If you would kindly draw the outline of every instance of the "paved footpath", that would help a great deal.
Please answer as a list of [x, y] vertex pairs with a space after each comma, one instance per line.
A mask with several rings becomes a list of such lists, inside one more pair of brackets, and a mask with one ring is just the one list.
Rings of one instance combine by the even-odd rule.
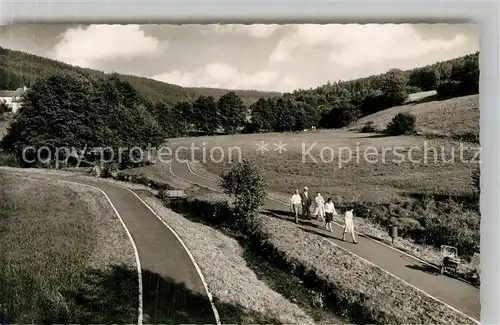
[[45, 174], [41, 177], [60, 180], [94, 186], [105, 192], [126, 225], [136, 245], [141, 265], [143, 289], [143, 324], [149, 324], [216, 324], [214, 313], [203, 283], [195, 266], [179, 240], [137, 196], [127, 189], [115, 185], [63, 176]]
[[[324, 230], [323, 224], [317, 221], [301, 221], [300, 227], [307, 231], [313, 232], [326, 238], [337, 245], [365, 259], [401, 279], [474, 319], [479, 321], [480, 315], [480, 304], [479, 289], [465, 282], [438, 273], [427, 264], [390, 247], [363, 236], [356, 236], [359, 244], [355, 245], [349, 242], [344, 242], [340, 240], [342, 236], [342, 227], [338, 225], [335, 226], [333, 234]], [[217, 180], [199, 176], [192, 172], [186, 163], [173, 160], [171, 170], [174, 175], [196, 184], [220, 191]], [[292, 220], [288, 215], [289, 205], [267, 198], [265, 205], [265, 209], [273, 211], [287, 219]]]

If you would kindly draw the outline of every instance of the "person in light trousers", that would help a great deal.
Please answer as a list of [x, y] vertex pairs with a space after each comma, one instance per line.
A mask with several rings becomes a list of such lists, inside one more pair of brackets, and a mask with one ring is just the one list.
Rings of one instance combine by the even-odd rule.
[[346, 212], [345, 211], [344, 221], [345, 223], [343, 232], [342, 241], [345, 241], [345, 237], [348, 232], [350, 233], [354, 244], [358, 244], [357, 243], [355, 235], [353, 220], [353, 207], [349, 206]]
[[316, 204], [314, 215], [316, 219], [320, 219], [323, 221], [325, 221], [325, 201], [321, 194], [321, 193], [318, 192], [315, 198], [315, 206]]

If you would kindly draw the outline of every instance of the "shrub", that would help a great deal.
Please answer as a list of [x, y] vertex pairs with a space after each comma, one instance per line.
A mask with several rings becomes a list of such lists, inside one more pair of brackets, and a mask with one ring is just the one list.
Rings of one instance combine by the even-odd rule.
[[423, 223], [426, 232], [421, 233], [421, 239], [428, 243], [438, 247], [441, 245], [451, 245], [456, 247], [460, 255], [466, 257], [472, 256], [474, 252], [477, 252], [479, 248], [479, 218], [465, 212], [459, 213], [451, 213], [447, 214], [441, 213], [429, 213], [423, 217]]
[[243, 134], [252, 134], [257, 132], [257, 128], [255, 124], [247, 122], [244, 127], [242, 131]]
[[[480, 226], [480, 217], [475, 203], [466, 201], [462, 203], [449, 199], [444, 201], [432, 196], [425, 196], [418, 199], [408, 199], [385, 204], [361, 202], [354, 203], [356, 216], [367, 219], [384, 227], [394, 224], [398, 226], [399, 235], [404, 238], [413, 238], [416, 242], [427, 244], [439, 248], [441, 244], [455, 246], [462, 257], [469, 257], [479, 250]], [[336, 207], [340, 210], [344, 209], [344, 205], [340, 204]]]
[[[234, 214], [227, 200], [221, 199], [194, 198], [186, 197], [176, 198], [168, 197], [164, 192], [160, 192], [158, 196], [168, 208], [179, 213], [186, 214], [192, 218], [211, 226], [223, 227], [227, 226], [230, 230], [234, 225], [233, 221], [234, 219]], [[238, 230], [236, 227], [231, 230]]]
[[111, 162], [106, 162], [108, 163], [104, 163], [102, 167], [102, 171], [100, 176], [104, 178], [112, 178], [118, 176], [119, 167], [117, 163]]
[[421, 232], [425, 230], [422, 226], [419, 221], [412, 218], [407, 217], [403, 217], [396, 220], [395, 225], [399, 226], [398, 227], [398, 232], [400, 236], [405, 237], [414, 238], [412, 239], [418, 238]]
[[5, 112], [10, 112], [11, 110], [7, 103], [3, 100], [0, 100], [0, 114], [7, 113]]
[[260, 224], [252, 236], [254, 249], [274, 264], [298, 277], [307, 285], [318, 291], [325, 293], [325, 302], [333, 311], [347, 318], [353, 323], [360, 324], [412, 324], [421, 323], [448, 324], [452, 323], [474, 324], [464, 316], [452, 310], [445, 305], [430, 298], [414, 288], [360, 259], [354, 257], [343, 249], [332, 245], [325, 248], [317, 236], [276, 218], [260, 218], [256, 219]]
[[362, 133], [373, 133], [378, 131], [373, 121], [369, 121], [367, 122], [366, 122], [361, 130]]
[[415, 86], [407, 86], [406, 88], [406, 92], [409, 94], [417, 93], [422, 92], [422, 88], [421, 90], [419, 87]]
[[220, 184], [224, 191], [224, 193], [230, 195], [234, 200], [233, 204], [236, 218], [242, 221], [251, 221], [248, 219], [253, 217], [259, 208], [263, 205], [266, 194], [265, 184], [260, 172], [254, 163], [246, 159], [241, 162], [236, 164], [228, 171], [222, 174]]
[[348, 126], [357, 121], [361, 115], [361, 111], [353, 107], [350, 103], [348, 104], [337, 105], [322, 115], [319, 122], [319, 126], [325, 128], [343, 128]]
[[386, 130], [388, 134], [397, 136], [398, 135], [406, 135], [415, 133], [416, 129], [416, 118], [414, 115], [407, 113], [398, 113], [392, 120], [388, 125]]
[[116, 180], [123, 181], [143, 185], [152, 188], [152, 189], [161, 191], [168, 190], [173, 190], [174, 188], [168, 184], [163, 182], [150, 179], [146, 175], [134, 173], [128, 170], [123, 171], [119, 171], [112, 173], [115, 175], [110, 175]]
[[472, 132], [462, 132], [454, 135], [453, 138], [454, 139], [459, 141], [475, 143], [479, 143], [479, 130]]
[[451, 81], [449, 82], [441, 83], [437, 88], [437, 92], [439, 96], [446, 97], [453, 97], [461, 94], [461, 82], [457, 81]]

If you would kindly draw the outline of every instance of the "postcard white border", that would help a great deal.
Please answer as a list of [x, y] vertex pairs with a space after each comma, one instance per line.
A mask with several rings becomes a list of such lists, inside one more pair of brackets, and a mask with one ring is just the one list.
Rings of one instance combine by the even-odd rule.
[[472, 22], [480, 24], [480, 140], [482, 148], [481, 183], [481, 291], [481, 324], [500, 324], [500, 311], [498, 307], [500, 284], [498, 277], [500, 273], [500, 182], [500, 156], [498, 151], [500, 143], [500, 132], [499, 35], [499, 3], [495, 1], [487, 2], [461, 1], [421, 1], [417, 2], [397, 1], [351, 1], [347, 2], [335, 1], [255, 1], [251, 2], [231, 1], [109, 1], [8, 1], [0, 2], [0, 24], [23, 23], [203, 23], [273, 23], [382, 22]]

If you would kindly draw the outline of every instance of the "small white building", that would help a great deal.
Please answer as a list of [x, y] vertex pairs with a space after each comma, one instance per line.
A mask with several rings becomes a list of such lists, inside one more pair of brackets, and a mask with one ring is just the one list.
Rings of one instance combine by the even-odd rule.
[[6, 103], [8, 107], [10, 107], [13, 113], [17, 113], [20, 107], [22, 97], [27, 90], [27, 87], [23, 87], [15, 90], [0, 90], [0, 102], [4, 102]]

